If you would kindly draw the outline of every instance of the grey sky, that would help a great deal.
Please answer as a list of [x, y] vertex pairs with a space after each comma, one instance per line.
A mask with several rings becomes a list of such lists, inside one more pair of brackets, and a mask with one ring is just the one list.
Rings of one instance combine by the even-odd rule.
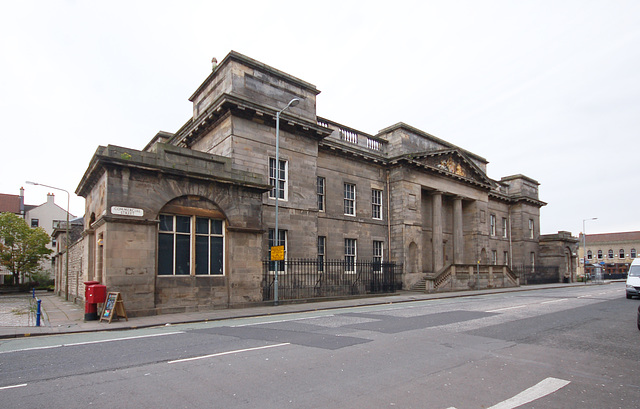
[[[544, 234], [566, 229], [576, 235], [582, 230], [582, 219], [599, 217], [588, 224], [587, 233], [640, 230], [638, 177], [640, 172], [638, 138], [640, 127], [640, 2], [634, 1], [446, 1], [394, 2], [302, 1], [108, 1], [4, 1], [0, 3], [0, 122], [2, 135], [0, 193], [16, 194], [24, 185], [28, 204], [44, 203], [48, 189], [23, 184], [28, 179], [74, 191], [98, 145], [112, 144], [141, 149], [158, 130], [174, 132], [192, 115], [188, 98], [209, 73], [211, 57], [221, 59], [232, 49], [316, 85], [322, 91], [317, 100], [317, 114], [371, 134], [402, 121], [489, 159], [488, 175], [495, 179], [520, 172], [540, 182], [540, 199], [549, 203], [542, 209], [541, 230]], [[83, 214], [83, 199], [72, 196], [71, 212]], [[57, 192], [55, 201], [64, 208], [67, 196]]]

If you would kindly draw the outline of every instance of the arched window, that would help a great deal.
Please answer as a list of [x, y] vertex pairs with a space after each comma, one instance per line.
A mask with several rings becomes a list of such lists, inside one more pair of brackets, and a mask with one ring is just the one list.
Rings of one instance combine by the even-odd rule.
[[588, 260], [592, 260], [593, 256], [593, 254], [591, 250], [590, 249], [587, 253], [587, 258]]
[[637, 256], [636, 249], [634, 248], [632, 248], [630, 252], [630, 257], [632, 258], [636, 258]]
[[603, 254], [602, 250], [598, 250], [597, 253], [597, 257], [598, 259], [602, 259], [603, 258]]
[[624, 249], [620, 249], [619, 252], [619, 257], [620, 259], [624, 259], [625, 258], [625, 254]]
[[609, 259], [613, 259], [614, 257], [614, 253], [612, 249], [609, 249], [608, 252], [608, 257]]

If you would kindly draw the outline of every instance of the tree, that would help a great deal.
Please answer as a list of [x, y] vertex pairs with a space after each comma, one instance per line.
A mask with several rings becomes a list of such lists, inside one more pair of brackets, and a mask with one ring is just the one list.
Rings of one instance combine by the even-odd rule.
[[38, 269], [41, 261], [46, 259], [53, 252], [45, 246], [51, 241], [49, 235], [41, 227], [33, 229], [29, 227], [24, 219], [12, 213], [0, 213], [0, 263], [5, 266], [12, 272], [14, 284], [18, 283], [19, 278], [21, 274], [30, 274]]

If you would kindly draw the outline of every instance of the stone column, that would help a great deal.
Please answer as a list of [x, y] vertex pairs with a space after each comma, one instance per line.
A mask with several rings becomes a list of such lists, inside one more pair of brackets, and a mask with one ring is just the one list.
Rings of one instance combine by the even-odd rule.
[[462, 201], [462, 197], [455, 197], [453, 204], [453, 252], [454, 252], [453, 256], [454, 264], [462, 264], [464, 259], [464, 249], [463, 226]]
[[432, 196], [433, 212], [432, 218], [433, 222], [432, 242], [433, 260], [433, 272], [436, 273], [444, 266], [443, 255], [443, 231], [442, 208], [442, 192], [435, 191]]

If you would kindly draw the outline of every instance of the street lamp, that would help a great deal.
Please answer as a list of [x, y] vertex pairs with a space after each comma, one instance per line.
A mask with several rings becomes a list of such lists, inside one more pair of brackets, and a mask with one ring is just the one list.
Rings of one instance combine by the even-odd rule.
[[596, 218], [583, 219], [583, 250], [584, 254], [583, 255], [584, 260], [583, 267], [583, 276], [586, 286], [587, 280], [587, 276], [586, 272], [587, 260], [586, 238], [586, 221], [597, 220], [597, 216]]
[[[276, 140], [275, 177], [274, 185], [275, 191], [275, 221], [274, 244], [279, 245], [279, 228], [278, 224], [279, 202], [279, 172], [280, 168], [279, 163], [279, 141], [280, 125], [279, 127], [281, 113], [288, 109], [289, 107], [293, 107], [299, 104], [300, 100], [299, 98], [292, 98], [285, 107], [276, 113]], [[278, 305], [278, 279], [279, 261], [275, 259], [274, 289], [274, 305]]]
[[65, 271], [65, 300], [68, 301], [69, 299], [69, 291], [68, 293], [69, 285], [68, 281], [69, 277], [69, 215], [70, 193], [64, 189], [30, 181], [26, 181], [27, 184], [46, 187], [56, 190], [62, 191], [67, 194], [67, 199], [66, 222], [66, 232], [65, 236], [66, 248]]

